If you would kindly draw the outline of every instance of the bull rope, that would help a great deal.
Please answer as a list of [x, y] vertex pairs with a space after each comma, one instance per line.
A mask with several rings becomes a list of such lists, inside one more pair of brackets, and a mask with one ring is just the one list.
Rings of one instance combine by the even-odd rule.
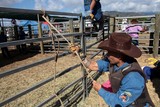
[[[49, 19], [47, 19], [44, 15], [46, 14], [43, 14], [42, 18], [49, 24], [49, 28], [52, 33], [53, 33], [50, 27], [52, 27], [63, 39], [67, 42], [69, 46], [73, 46], [73, 44], [69, 42], [67, 38], [65, 37], [63, 36], [65, 35], [63, 35], [50, 23]], [[92, 70], [88, 70], [84, 64], [80, 56], [77, 51], [76, 49], [74, 52], [77, 56], [80, 62], [83, 66], [87, 73], [92, 82], [94, 81], [94, 80], [91, 75], [90, 72]], [[56, 50], [56, 54], [55, 67], [55, 73], [54, 71], [55, 74], [54, 75], [56, 74], [56, 65], [58, 57], [59, 50], [58, 53]], [[59, 100], [62, 106], [64, 107], [62, 100], [59, 98], [57, 94], [55, 94], [56, 96]], [[100, 107], [102, 107], [102, 102], [101, 104], [100, 95], [99, 98], [99, 103]], [[50, 37], [52, 37], [52, 44], [54, 42], [53, 35]], [[56, 38], [57, 36], [54, 34], [54, 35]], [[55, 47], [54, 45], [54, 49], [57, 49]], [[54, 81], [55, 81], [55, 77], [54, 77]], [[58, 43], [59, 45], [59, 40]], [[43, 10], [42, 12], [44, 12]]]
[[[52, 47], [54, 50], [56, 55], [55, 56], [55, 60], [54, 67], [55, 65], [54, 70], [54, 87], [56, 87], [56, 73], [57, 69], [56, 71], [57, 66], [56, 68], [58, 59], [59, 49], [59, 40], [56, 35], [54, 34], [50, 26], [49, 25], [49, 29], [51, 33], [50, 37], [51, 36], [52, 43]], [[60, 102], [62, 107], [65, 107], [62, 100], [61, 99], [56, 93], [55, 88], [54, 89], [54, 93], [57, 98]], [[56, 39], [57, 37], [58, 40], [58, 51], [55, 46], [54, 37], [53, 37], [54, 35]], [[44, 13], [43, 16], [45, 15], [45, 11], [41, 11]], [[47, 18], [45, 19], [49, 19], [48, 16], [46, 16]]]
[[[65, 36], [64, 38], [64, 34], [63, 36], [51, 23], [47, 20], [48, 19], [44, 17], [44, 15], [41, 17], [55, 30], [62, 38], [66, 40], [69, 45], [70, 46], [74, 45], [68, 41], [68, 38], [67, 40]], [[94, 80], [85, 66], [77, 51], [75, 51], [75, 52], [78, 57], [78, 58], [83, 66], [85, 68], [88, 75], [91, 79], [93, 81]]]

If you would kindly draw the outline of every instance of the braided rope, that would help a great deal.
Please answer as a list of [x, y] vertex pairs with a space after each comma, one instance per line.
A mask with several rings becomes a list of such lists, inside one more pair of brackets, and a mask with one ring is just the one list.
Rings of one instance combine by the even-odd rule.
[[[60, 34], [61, 37], [65, 40], [66, 40], [66, 41], [69, 45], [70, 46], [74, 45], [73, 44], [69, 42], [67, 38], [62, 35], [55, 27], [51, 24], [47, 18], [43, 15], [42, 17], [50, 26], [48, 27], [52, 27], [58, 34]], [[87, 70], [87, 69], [82, 60], [80, 56], [77, 51], [78, 50], [73, 51], [75, 52], [81, 64], [82, 64], [86, 71], [88, 75], [92, 82], [94, 81], [94, 80], [91, 75], [90, 72], [92, 70]], [[59, 100], [62, 106], [64, 107], [62, 100], [58, 97], [59, 96], [55, 94], [56, 96]], [[55, 76], [56, 72], [56, 64], [57, 60], [55, 60], [55, 68], [54, 72], [55, 70], [54, 74]], [[55, 41], [53, 39], [53, 35], [52, 37], [52, 41]], [[101, 102], [100, 100], [100, 105], [102, 105]], [[58, 59], [58, 54], [56, 54], [57, 56]], [[55, 78], [54, 76], [54, 80], [55, 82]], [[51, 28], [49, 29], [51, 30]], [[57, 51], [56, 53], [58, 53]], [[52, 32], [53, 31], [51, 31], [51, 32]], [[54, 46], [54, 48], [55, 48], [55, 47]], [[54, 83], [54, 85], [55, 85], [55, 84]]]
[[[58, 47], [58, 51], [55, 46], [54, 37], [53, 37], [54, 35], [57, 39], [57, 36], [52, 32], [51, 27], [50, 25], [49, 28], [49, 29], [51, 33], [52, 43], [52, 49], [53, 47], [56, 55], [55, 56], [55, 61], [54, 65], [55, 63], [54, 72], [54, 87], [56, 87], [56, 74], [57, 68], [56, 70], [57, 66], [56, 68], [57, 64], [59, 51], [59, 47]], [[62, 100], [60, 98], [56, 93], [55, 88], [54, 89], [54, 93], [57, 98], [60, 102], [62, 107], [65, 107]], [[58, 44], [59, 46], [59, 38], [58, 40]], [[45, 19], [50, 19], [48, 17]], [[43, 17], [44, 17], [44, 16], [43, 15]]]

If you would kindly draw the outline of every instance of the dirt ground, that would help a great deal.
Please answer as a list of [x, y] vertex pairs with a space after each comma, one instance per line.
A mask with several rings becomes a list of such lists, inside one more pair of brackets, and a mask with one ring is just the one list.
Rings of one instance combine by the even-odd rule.
[[[72, 55], [69, 55], [69, 56], [61, 58], [58, 59], [56, 70], [55, 69], [55, 62], [53, 61], [51, 61], [47, 63], [38, 65], [38, 66], [30, 68], [21, 72], [10, 75], [3, 78], [0, 78], [0, 102], [14, 95], [15, 95], [25, 89], [31, 87], [40, 82], [47, 79], [47, 78], [54, 77], [54, 75], [58, 72], [60, 72], [66, 69], [74, 64], [79, 63], [77, 60], [77, 58], [71, 58]], [[78, 68], [77, 68], [70, 73], [68, 73], [57, 79], [55, 81], [53, 80], [39, 88], [30, 93], [25, 95], [10, 103], [5, 106], [8, 107], [34, 107], [44, 100], [44, 99], [48, 98], [63, 87], [70, 83], [71, 82], [82, 76], [82, 73], [80, 72], [78, 73], [76, 72], [81, 70]], [[48, 57], [53, 56], [55, 55], [53, 54], [45, 54], [43, 55], [39, 54], [35, 54], [29, 53], [25, 55], [19, 55], [7, 60], [1, 59], [1, 62], [3, 62], [3, 64], [1, 63], [0, 73], [1, 72], [3, 72], [7, 70], [12, 69], [25, 65], [30, 64], [36, 61], [41, 60]], [[66, 62], [64, 61], [68, 61], [69, 63], [64, 63]], [[72, 74], [78, 74], [76, 75], [72, 76], [74, 75]], [[69, 62], [73, 62], [74, 63], [71, 63]], [[3, 65], [6, 64], [8, 65]]]
[[[27, 88], [31, 87], [40, 82], [41, 82], [46, 79], [52, 77], [57, 73], [62, 71], [72, 66], [80, 63], [80, 62], [76, 56], [74, 58], [71, 54], [61, 58], [58, 58], [58, 61], [55, 68], [55, 63], [54, 61], [50, 61], [44, 64], [41, 64], [23, 71], [7, 76], [3, 78], [0, 78], [0, 102], [1, 102], [10, 97], [26, 89]], [[79, 78], [83, 76], [83, 74], [80, 67], [79, 67], [70, 72], [69, 72], [60, 77], [55, 80], [53, 80], [39, 88], [15, 100], [10, 103], [5, 105], [5, 107], [34, 107], [47, 98], [48, 98], [56, 92], [65, 86], [69, 84]], [[4, 59], [0, 53], [0, 73], [11, 69], [15, 69], [16, 68], [24, 65], [31, 64], [36, 61], [37, 61], [56, 55], [53, 53], [47, 53], [45, 54], [35, 53], [19, 54], [15, 52], [11, 52], [12, 57], [8, 59]], [[98, 96], [97, 92], [95, 92], [92, 88], [91, 90], [88, 97], [87, 97], [84, 102], [83, 100], [76, 106], [79, 107], [105, 107], [107, 106], [103, 99]], [[156, 80], [147, 82], [147, 85], [149, 93], [156, 107], [160, 107], [160, 80]], [[143, 66], [149, 66], [153, 67], [153, 65], [149, 65], [146, 60], [150, 57], [152, 57], [152, 55], [142, 55], [141, 57], [137, 59], [140, 65]], [[105, 73], [96, 80], [100, 83], [102, 83], [109, 79], [107, 73]], [[45, 107], [52, 107], [53, 103], [54, 102], [50, 102], [47, 106], [46, 104]], [[96, 60], [101, 58], [100, 53], [100, 55], [94, 58], [93, 60]], [[74, 93], [75, 90], [73, 86], [72, 88], [68, 90]], [[60, 96], [60, 97], [64, 95], [64, 94]], [[59, 106], [55, 106], [53, 107], [57, 107]], [[70, 95], [71, 93], [67, 94]], [[89, 57], [89, 55], [86, 56]]]
[[[10, 97], [27, 88], [42, 80], [54, 75], [55, 74], [54, 69], [54, 61], [47, 62], [49, 63], [39, 65], [35, 67], [25, 70], [22, 72], [11, 75], [0, 79], [0, 102], [9, 97]], [[69, 73], [68, 73], [62, 77], [61, 77], [57, 80], [55, 85], [54, 81], [53, 81], [47, 84], [42, 88], [34, 90], [33, 93], [30, 93], [6, 105], [6, 107], [18, 107], [16, 106], [23, 107], [33, 107], [46, 98], [48, 98], [51, 94], [55, 93], [53, 92], [53, 88], [55, 91], [58, 90], [81, 76], [83, 76], [82, 75], [80, 68], [78, 68]], [[45, 55], [37, 54], [33, 54], [29, 53], [25, 55], [22, 55], [14, 56], [10, 59], [4, 59], [0, 56], [1, 60], [0, 67], [0, 72], [3, 72], [7, 70], [16, 68], [20, 66], [32, 63], [35, 61], [43, 59], [50, 56], [54, 56], [54, 54], [43, 54]], [[82, 101], [76, 106], [81, 107], [106, 107], [106, 105], [104, 101], [98, 96], [97, 92], [96, 92], [92, 89], [85, 101]], [[160, 95], [158, 91], [160, 92], [159, 80], [155, 80], [154, 82], [148, 81], [147, 85], [149, 93], [156, 107], [160, 107], [160, 101], [159, 97]], [[79, 63], [78, 58], [71, 55], [67, 55], [66, 57], [59, 58], [57, 65], [57, 72], [59, 72], [65, 69], [74, 64]], [[154, 65], [149, 65], [146, 61], [147, 58], [152, 57], [149, 55], [144, 55], [137, 59], [139, 62], [141, 66], [152, 66]], [[102, 83], [108, 79], [107, 75], [103, 74], [97, 81], [101, 83]], [[97, 56], [94, 60], [101, 58], [99, 57], [101, 56]], [[35, 101], [34, 99], [37, 99], [38, 97], [39, 99]], [[60, 86], [55, 88], [55, 86]]]
[[[156, 107], [160, 107], [160, 87], [159, 82], [160, 84], [160, 79], [156, 79], [152, 81], [148, 80], [148, 82], [146, 83], [150, 96]], [[96, 92], [92, 89], [90, 93], [88, 98], [83, 102], [80, 103], [79, 107], [106, 107], [106, 103], [104, 101], [101, 97], [100, 98], [97, 92]], [[153, 66], [153, 65], [148, 64], [147, 59], [153, 56], [151, 55], [142, 55], [141, 57], [137, 59], [141, 66], [141, 67], [146, 66], [154, 67]], [[105, 73], [107, 74], [103, 74], [100, 78], [99, 77], [97, 81], [100, 83], [102, 83], [106, 81], [107, 79], [108, 81], [108, 73]]]

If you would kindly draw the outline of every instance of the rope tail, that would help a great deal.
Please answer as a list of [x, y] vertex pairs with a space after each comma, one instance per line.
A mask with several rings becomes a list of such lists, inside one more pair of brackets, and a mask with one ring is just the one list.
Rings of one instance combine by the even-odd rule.
[[[54, 72], [54, 87], [56, 87], [56, 73], [57, 69], [55, 68], [57, 68], [57, 64], [59, 51], [59, 39], [57, 37], [53, 32], [51, 29], [51, 27], [49, 24], [49, 29], [51, 33], [52, 45], [53, 50], [54, 49], [56, 55], [55, 56], [55, 61], [54, 65], [55, 63]], [[60, 98], [56, 93], [55, 88], [54, 89], [54, 93], [57, 98], [60, 102], [62, 107], [65, 107], [62, 100]], [[56, 39], [57, 38], [58, 40], [58, 50], [56, 49], [55, 44], [54, 37], [53, 37], [54, 35]], [[48, 19], [49, 21], [48, 15], [46, 19], [47, 20]], [[42, 17], [46, 18], [44, 16], [45, 14], [42, 16]], [[44, 11], [44, 13], [45, 13], [45, 12]]]

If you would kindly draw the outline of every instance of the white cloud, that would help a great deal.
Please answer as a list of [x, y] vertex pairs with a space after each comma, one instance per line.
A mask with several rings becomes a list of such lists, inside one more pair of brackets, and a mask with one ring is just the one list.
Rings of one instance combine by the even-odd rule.
[[142, 0], [144, 1], [138, 0], [106, 0], [108, 1], [104, 0], [101, 0], [102, 8], [105, 11], [116, 11], [129, 12], [127, 11], [134, 12], [149, 12], [156, 11], [160, 11], [160, 0], [155, 0], [151, 2], [150, 0]]
[[23, 1], [21, 0], [0, 0], [0, 6], [4, 6], [3, 7], [12, 5], [13, 3], [17, 3]]
[[[151, 0], [153, 1], [147, 0], [113, 0], [100, 0], [100, 1], [102, 5], [102, 10], [105, 11], [118, 11], [125, 12], [129, 11], [136, 12], [160, 12], [160, 0]], [[70, 12], [84, 13], [83, 12], [84, 10], [83, 5], [83, 1], [85, 0], [34, 0], [35, 5], [34, 8], [30, 8], [33, 9], [43, 9], [53, 11]], [[31, 1], [33, 0], [0, 0], [0, 6], [8, 7], [12, 7], [12, 5], [18, 3], [22, 2], [22, 3]]]
[[160, 0], [155, 0], [152, 2], [160, 2]]
[[81, 0], [77, 1], [79, 0], [59, 0], [55, 1], [51, 0], [35, 0], [35, 9], [42, 9], [42, 7], [46, 10], [54, 11], [69, 12], [82, 12], [83, 8], [83, 2]]

